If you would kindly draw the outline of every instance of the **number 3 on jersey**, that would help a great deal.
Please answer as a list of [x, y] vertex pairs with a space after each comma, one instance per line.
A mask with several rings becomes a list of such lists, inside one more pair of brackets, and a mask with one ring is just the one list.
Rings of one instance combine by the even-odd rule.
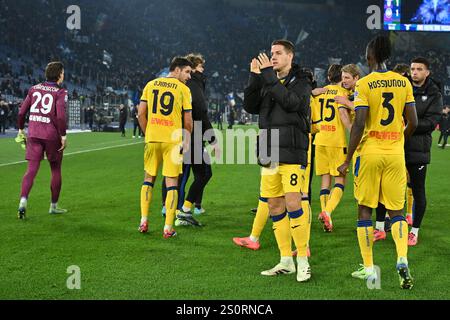
[[393, 122], [394, 118], [394, 114], [395, 112], [394, 108], [390, 102], [394, 98], [394, 94], [391, 92], [386, 92], [382, 94], [383, 99], [384, 99], [382, 104], [383, 108], [387, 109], [388, 113], [388, 115], [386, 119], [382, 119], [380, 122], [381, 125], [386, 126]]
[[[52, 109], [53, 103], [54, 100], [52, 95], [50, 94], [45, 94], [43, 97], [41, 93], [37, 91], [33, 93], [32, 97], [37, 99], [35, 101], [31, 107], [30, 112], [33, 113], [41, 113], [45, 115], [49, 113], [50, 113], [51, 109]], [[38, 108], [38, 105], [42, 106], [40, 107], [42, 108]]]
[[159, 90], [153, 90], [153, 104], [152, 113], [157, 114], [158, 112], [158, 106], [160, 107], [159, 111], [162, 115], [167, 116], [168, 116], [172, 113], [174, 105], [174, 95], [170, 92], [169, 91], [165, 92], [159, 98]]

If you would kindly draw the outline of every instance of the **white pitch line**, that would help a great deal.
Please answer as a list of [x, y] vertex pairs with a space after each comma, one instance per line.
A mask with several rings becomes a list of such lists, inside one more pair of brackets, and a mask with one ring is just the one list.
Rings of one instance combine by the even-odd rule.
[[[73, 155], [86, 153], [103, 150], [116, 148], [123, 147], [140, 144], [144, 142], [135, 142], [133, 143], [125, 144], [112, 146], [99, 148], [83, 150], [74, 152], [66, 153], [64, 153], [64, 156], [68, 156]], [[0, 164], [0, 167], [3, 167], [12, 165], [26, 163], [27, 161], [25, 160], [21, 160], [23, 161], [12, 162], [10, 163]]]

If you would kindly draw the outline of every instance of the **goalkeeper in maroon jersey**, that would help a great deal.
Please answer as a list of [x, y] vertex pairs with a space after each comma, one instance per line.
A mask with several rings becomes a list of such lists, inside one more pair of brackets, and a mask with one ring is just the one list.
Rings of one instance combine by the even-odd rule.
[[[27, 202], [29, 194], [45, 153], [51, 168], [51, 203], [49, 211], [50, 214], [58, 214], [67, 212], [68, 211], [57, 207], [60, 192], [62, 183], [61, 172], [61, 167], [63, 156], [63, 151], [66, 146], [66, 115], [65, 111], [67, 100], [67, 90], [61, 87], [64, 77], [64, 65], [60, 62], [52, 62], [47, 65], [45, 72], [46, 81], [31, 87], [28, 92], [27, 96], [20, 108], [18, 120], [18, 124], [19, 132], [16, 139], [17, 142], [22, 143], [26, 142], [26, 159], [28, 162], [28, 167], [22, 182], [21, 195], [18, 212], [18, 219], [24, 219], [26, 214]], [[24, 134], [25, 118], [29, 111], [29, 115], [28, 134]]]

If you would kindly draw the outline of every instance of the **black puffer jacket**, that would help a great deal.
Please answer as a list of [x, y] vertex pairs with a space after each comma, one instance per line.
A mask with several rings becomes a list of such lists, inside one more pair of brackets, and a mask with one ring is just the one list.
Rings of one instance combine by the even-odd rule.
[[[244, 109], [251, 114], [259, 114], [259, 129], [279, 129], [279, 162], [287, 164], [296, 164], [307, 165], [308, 137], [310, 130], [310, 108], [309, 106], [313, 80], [310, 73], [296, 65], [293, 65], [291, 70], [282, 85], [273, 68], [264, 68], [260, 74], [251, 73], [248, 86], [244, 89]], [[272, 155], [271, 139], [269, 134], [266, 139], [259, 139], [259, 145], [267, 145], [268, 154]]]
[[[205, 94], [206, 78], [202, 73], [198, 72], [193, 72], [191, 75], [191, 79], [187, 81], [187, 85], [191, 91], [192, 101], [192, 115], [193, 121], [201, 121], [202, 125], [202, 132], [202, 137], [206, 130], [212, 129], [211, 123], [208, 117], [208, 110], [206, 98]], [[207, 142], [212, 143], [216, 140], [213, 134]], [[191, 139], [192, 148], [195, 139]], [[195, 125], [193, 129], [195, 131]], [[194, 134], [194, 131], [191, 133]]]
[[407, 165], [422, 164], [429, 164], [431, 159], [430, 151], [432, 143], [432, 133], [435, 129], [440, 119], [443, 107], [443, 103], [442, 94], [441, 95], [439, 84], [429, 77], [427, 79], [422, 87], [413, 87], [418, 119], [418, 126], [417, 128], [409, 140], [405, 142], [405, 157]]

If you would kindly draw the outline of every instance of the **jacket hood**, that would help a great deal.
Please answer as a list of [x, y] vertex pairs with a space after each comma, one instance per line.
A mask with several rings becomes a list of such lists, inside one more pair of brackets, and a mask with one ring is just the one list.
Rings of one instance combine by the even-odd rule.
[[314, 81], [313, 78], [313, 74], [310, 69], [300, 67], [300, 66], [294, 63], [290, 72], [290, 76], [291, 75], [298, 77], [302, 77], [307, 78], [312, 82]]
[[203, 82], [201, 83], [205, 83], [207, 78], [203, 73], [199, 72], [195, 72], [191, 73], [191, 80]]

